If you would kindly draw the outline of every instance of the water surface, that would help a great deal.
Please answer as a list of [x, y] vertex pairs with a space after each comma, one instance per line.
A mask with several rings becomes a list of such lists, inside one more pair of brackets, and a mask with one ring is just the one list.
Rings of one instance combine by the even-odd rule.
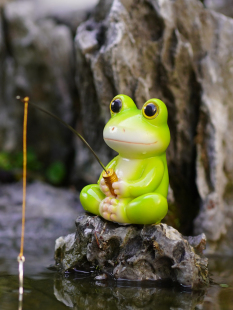
[[[209, 263], [210, 272], [213, 282], [207, 290], [195, 292], [187, 291], [181, 288], [155, 287], [153, 283], [145, 283], [124, 281], [120, 282], [107, 280], [101, 281], [95, 280], [86, 274], [67, 275], [63, 276], [49, 270], [44, 265], [46, 259], [42, 259], [42, 255], [36, 256], [28, 256], [25, 266], [24, 295], [23, 310], [40, 309], [44, 310], [77, 309], [97, 309], [112, 310], [117, 309], [157, 309], [161, 310], [170, 309], [207, 309], [205, 310], [214, 309], [233, 310], [233, 258], [209, 257]], [[17, 309], [18, 305], [18, 286], [17, 263], [16, 259], [8, 258], [3, 254], [0, 263], [0, 310], [10, 310]], [[50, 260], [47, 256], [47, 265], [53, 262], [52, 257]]]

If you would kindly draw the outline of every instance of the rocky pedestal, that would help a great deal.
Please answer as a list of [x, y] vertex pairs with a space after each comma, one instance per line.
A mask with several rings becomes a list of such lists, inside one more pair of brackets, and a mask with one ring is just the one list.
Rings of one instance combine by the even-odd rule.
[[104, 280], [110, 277], [118, 280], [123, 279], [136, 281], [141, 280], [152, 280], [161, 282], [166, 281], [177, 283], [181, 285], [196, 290], [204, 287], [209, 284], [208, 270], [208, 260], [196, 254], [201, 252], [205, 245], [205, 235], [189, 238], [184, 237], [175, 229], [165, 224], [155, 225], [130, 225], [124, 226], [109, 222], [97, 216], [90, 216], [85, 214], [78, 217], [76, 221], [77, 232], [63, 237], [56, 239], [55, 252], [56, 264], [62, 272], [79, 270], [86, 271], [90, 271], [94, 269], [99, 271], [95, 279]]

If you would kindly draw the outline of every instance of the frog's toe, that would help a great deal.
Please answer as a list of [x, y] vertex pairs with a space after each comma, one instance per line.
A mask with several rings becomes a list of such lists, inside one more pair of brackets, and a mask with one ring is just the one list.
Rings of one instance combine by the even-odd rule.
[[105, 220], [110, 220], [110, 213], [106, 212], [103, 212], [102, 214], [103, 218], [107, 219]]
[[116, 206], [112, 206], [112, 205], [108, 207], [108, 209], [109, 213], [114, 214], [116, 213], [117, 209], [117, 207]]
[[107, 197], [101, 201], [100, 205], [100, 209], [103, 210], [107, 210], [109, 204], [111, 200], [111, 198], [109, 197]]
[[110, 219], [115, 222], [117, 222], [117, 215], [112, 213], [110, 216]]
[[112, 200], [111, 198], [111, 205], [117, 205], [118, 204], [118, 200], [117, 200], [113, 198]]
[[104, 211], [108, 211], [108, 204], [104, 203], [102, 209]]
[[99, 207], [99, 211], [101, 216], [107, 220], [112, 220], [110, 219], [111, 211], [111, 207], [112, 207], [111, 203], [111, 199], [110, 197], [106, 197], [100, 204]]
[[125, 210], [127, 205], [131, 199], [120, 199], [120, 200], [113, 198], [107, 197], [109, 198], [105, 198], [100, 204], [99, 209], [100, 214], [104, 219], [115, 222], [122, 223], [130, 223], [126, 215], [126, 211]]
[[109, 188], [105, 185], [103, 185], [102, 188], [104, 192], [108, 192], [109, 190]]
[[99, 206], [99, 210], [100, 214], [104, 212], [104, 205], [103, 201], [102, 201]]

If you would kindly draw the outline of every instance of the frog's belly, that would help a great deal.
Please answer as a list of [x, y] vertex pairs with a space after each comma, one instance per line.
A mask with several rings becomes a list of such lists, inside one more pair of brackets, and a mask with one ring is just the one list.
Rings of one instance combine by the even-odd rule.
[[140, 178], [141, 174], [142, 175], [144, 168], [144, 160], [138, 159], [133, 159], [119, 158], [118, 162], [115, 169], [116, 173], [118, 177], [119, 178], [123, 180], [134, 180]]

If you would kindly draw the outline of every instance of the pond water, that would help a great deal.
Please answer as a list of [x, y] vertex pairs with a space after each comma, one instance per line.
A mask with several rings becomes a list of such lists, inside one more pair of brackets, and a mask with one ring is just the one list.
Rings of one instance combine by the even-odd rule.
[[[152, 309], [157, 309], [161, 310], [170, 309], [205, 309], [210, 310], [214, 309], [233, 310], [233, 258], [209, 257], [209, 267], [213, 284], [205, 291], [200, 291], [196, 292], [186, 291], [179, 288], [155, 287], [153, 283], [146, 283], [122, 281], [123, 282], [109, 281], [96, 281], [87, 274], [83, 273], [62, 276], [47, 269], [45, 263], [50, 264], [54, 262], [48, 258], [48, 253], [45, 253], [43, 259], [43, 255], [26, 255], [25, 269], [24, 290], [23, 310], [32, 310], [40, 309], [44, 310], [77, 309], [103, 309], [107, 310], [122, 309]], [[18, 267], [16, 259], [8, 258], [6, 254], [1, 253], [0, 264], [0, 310], [12, 310], [18, 309]]]

